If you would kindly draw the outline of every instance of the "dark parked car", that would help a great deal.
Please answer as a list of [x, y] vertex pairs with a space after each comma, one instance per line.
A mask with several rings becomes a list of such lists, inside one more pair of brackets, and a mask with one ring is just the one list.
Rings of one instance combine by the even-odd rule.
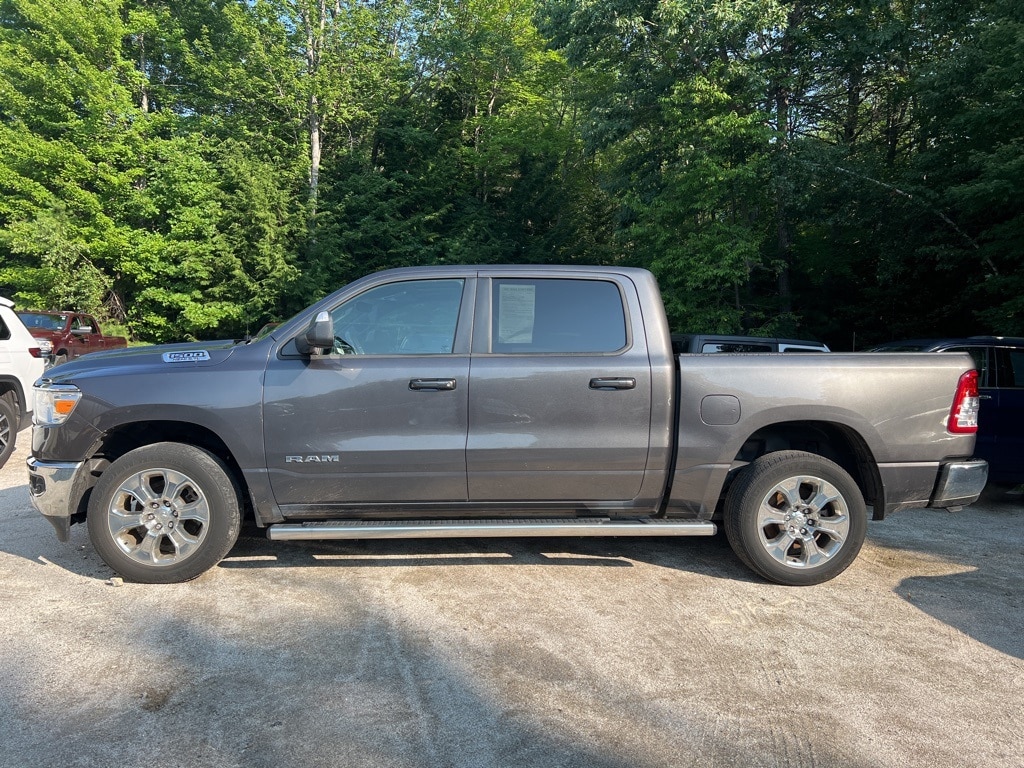
[[975, 455], [989, 461], [989, 481], [1001, 485], [1016, 485], [1024, 483], [1024, 338], [985, 336], [981, 337], [933, 339], [917, 339], [885, 343], [866, 351], [883, 352], [967, 352], [972, 356], [979, 373], [980, 413]]

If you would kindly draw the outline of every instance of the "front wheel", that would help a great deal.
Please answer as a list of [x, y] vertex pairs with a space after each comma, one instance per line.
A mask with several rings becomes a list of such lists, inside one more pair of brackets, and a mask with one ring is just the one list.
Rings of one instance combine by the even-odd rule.
[[796, 586], [817, 584], [833, 578], [846, 569], [857, 556], [865, 538], [867, 525], [866, 507], [860, 490], [849, 474], [837, 464], [817, 455], [798, 451], [780, 451], [760, 457], [743, 470], [731, 487], [725, 499], [724, 524], [727, 538], [738, 557], [753, 570], [767, 579], [780, 584]]
[[170, 583], [188, 581], [212, 567], [228, 553], [238, 537], [241, 516], [239, 491], [231, 473], [221, 460], [205, 450], [189, 445], [174, 443], [159, 443], [131, 451], [111, 464], [100, 478], [90, 497], [87, 520], [90, 539], [103, 560], [114, 570], [130, 581], [146, 583]]

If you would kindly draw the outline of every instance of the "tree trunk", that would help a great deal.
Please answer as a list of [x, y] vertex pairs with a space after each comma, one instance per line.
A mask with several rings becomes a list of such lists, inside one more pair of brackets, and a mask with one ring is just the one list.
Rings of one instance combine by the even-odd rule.
[[309, 180], [309, 197], [311, 204], [311, 215], [316, 213], [322, 148], [322, 127], [323, 117], [316, 89], [316, 84], [328, 15], [326, 0], [316, 0], [308, 5], [304, 5], [300, 13], [306, 37], [306, 48], [305, 52], [310, 88], [307, 119], [309, 134], [310, 167]]

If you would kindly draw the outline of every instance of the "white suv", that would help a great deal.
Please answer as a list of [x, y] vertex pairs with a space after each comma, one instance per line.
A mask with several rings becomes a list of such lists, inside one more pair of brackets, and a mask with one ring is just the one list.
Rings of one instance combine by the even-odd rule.
[[49, 352], [43, 349], [40, 342], [31, 335], [13, 309], [14, 303], [0, 295], [0, 468], [4, 465], [14, 449], [16, 436], [22, 426], [27, 426], [30, 414], [32, 389], [33, 383], [42, 375]]

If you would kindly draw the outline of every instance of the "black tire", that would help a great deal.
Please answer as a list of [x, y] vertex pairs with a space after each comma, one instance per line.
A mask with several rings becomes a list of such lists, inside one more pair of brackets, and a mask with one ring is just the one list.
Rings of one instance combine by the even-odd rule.
[[751, 569], [768, 580], [784, 585], [801, 586], [817, 584], [833, 578], [849, 567], [861, 549], [867, 530], [867, 513], [862, 493], [850, 475], [837, 464], [818, 455], [797, 451], [780, 451], [760, 457], [742, 471], [730, 488], [725, 500], [724, 525], [727, 537], [735, 553]]
[[221, 460], [203, 449], [180, 443], [158, 443], [131, 451], [112, 463], [101, 476], [90, 497], [87, 521], [90, 538], [94, 547], [108, 565], [127, 580], [144, 583], [173, 583], [191, 580], [215, 565], [230, 551], [239, 534], [241, 515], [240, 493], [232, 473]]
[[20, 414], [14, 404], [8, 399], [0, 396], [0, 467], [4, 466], [15, 449], [16, 437], [20, 424]]

